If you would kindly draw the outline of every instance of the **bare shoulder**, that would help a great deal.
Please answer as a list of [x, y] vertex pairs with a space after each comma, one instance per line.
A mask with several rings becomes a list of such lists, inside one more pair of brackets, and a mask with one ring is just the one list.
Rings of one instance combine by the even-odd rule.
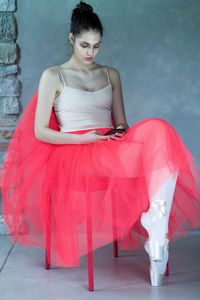
[[57, 73], [57, 72], [56, 68], [52, 66], [53, 67], [51, 67], [44, 69], [41, 75], [41, 79], [44, 80], [52, 80], [50, 81], [54, 80], [53, 81], [57, 79], [58, 78]]
[[111, 76], [119, 76], [119, 71], [115, 68], [111, 66], [105, 65], [96, 64], [96, 67], [102, 69], [106, 69], [107, 68], [110, 75], [111, 73]]
[[44, 69], [42, 72], [39, 83], [39, 90], [44, 89], [48, 91], [56, 91], [58, 89], [59, 83], [59, 79], [56, 68], [54, 67], [51, 67]]
[[115, 68], [111, 66], [107, 66], [108, 70], [110, 75], [114, 77], [119, 77], [120, 76], [119, 71]]
[[115, 68], [111, 66], [104, 66], [107, 68], [111, 82], [113, 86], [118, 85], [120, 81], [120, 75], [119, 71]]

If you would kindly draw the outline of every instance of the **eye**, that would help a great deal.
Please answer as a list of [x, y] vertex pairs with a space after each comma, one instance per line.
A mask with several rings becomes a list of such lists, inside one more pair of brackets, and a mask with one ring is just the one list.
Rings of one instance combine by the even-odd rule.
[[[86, 48], [89, 46], [85, 44], [81, 44], [80, 43], [81, 47]], [[96, 49], [100, 47], [100, 46], [101, 45], [97, 45], [93, 47]]]

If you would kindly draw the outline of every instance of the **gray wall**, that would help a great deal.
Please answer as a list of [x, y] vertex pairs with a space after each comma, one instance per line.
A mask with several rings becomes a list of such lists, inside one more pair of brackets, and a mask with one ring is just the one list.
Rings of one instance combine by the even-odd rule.
[[[200, 59], [200, 0], [128, 0], [124, 1], [118, 0], [88, 0], [99, 15], [103, 23], [105, 31], [101, 48], [96, 61], [103, 64], [111, 65], [120, 71], [123, 87], [124, 99], [129, 125], [149, 117], [160, 117], [165, 119], [175, 126], [183, 140], [187, 145], [197, 160], [200, 167], [200, 71], [199, 67]], [[21, 49], [21, 58], [20, 62], [21, 72], [20, 78], [23, 86], [22, 97], [22, 102], [24, 109], [32, 94], [37, 88], [41, 73], [45, 68], [65, 62], [70, 56], [71, 48], [66, 41], [69, 29], [71, 11], [79, 1], [53, 0], [18, 0], [18, 6], [17, 15], [19, 30], [18, 44]]]

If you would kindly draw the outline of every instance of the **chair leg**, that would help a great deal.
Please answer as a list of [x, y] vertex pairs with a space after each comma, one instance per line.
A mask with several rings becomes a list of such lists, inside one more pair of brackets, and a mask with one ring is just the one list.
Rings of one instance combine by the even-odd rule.
[[50, 269], [50, 256], [49, 249], [46, 248], [45, 262], [45, 267], [47, 270]]
[[[118, 248], [117, 233], [117, 229], [113, 224], [113, 255], [114, 257], [118, 257]], [[112, 218], [114, 223], [116, 219], [116, 215], [115, 204], [112, 200], [112, 195], [111, 193], [112, 213]]]
[[115, 241], [113, 243], [113, 255], [114, 257], [118, 257], [118, 243], [119, 242]]
[[51, 261], [50, 262], [51, 253], [51, 249], [50, 251], [51, 247], [51, 198], [49, 201], [48, 214], [48, 218], [46, 226], [46, 241], [45, 258], [45, 266], [47, 270], [50, 269]]
[[94, 279], [93, 262], [93, 252], [92, 235], [92, 227], [91, 210], [91, 202], [90, 193], [88, 193], [88, 198], [87, 196], [88, 202], [88, 208], [87, 225], [87, 239], [88, 257], [88, 290], [90, 291], [94, 291]]
[[94, 291], [94, 279], [93, 264], [93, 252], [89, 252], [91, 253], [88, 253], [88, 290], [90, 291]]
[[[168, 256], [168, 261], [166, 265], [165, 276], [169, 276], [169, 258]], [[170, 251], [170, 248], [168, 248], [168, 251]], [[170, 252], [169, 253], [170, 255]]]
[[166, 266], [165, 276], [169, 276], [169, 259]]

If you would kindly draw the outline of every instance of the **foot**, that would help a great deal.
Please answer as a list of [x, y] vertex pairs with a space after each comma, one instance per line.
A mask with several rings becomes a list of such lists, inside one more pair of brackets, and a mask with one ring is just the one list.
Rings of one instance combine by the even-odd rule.
[[[169, 252], [168, 247], [169, 241], [167, 238], [165, 243], [164, 250], [164, 259], [161, 261], [153, 261], [150, 255], [149, 256], [150, 258], [150, 275], [151, 285], [156, 287], [159, 286], [163, 285], [163, 281], [165, 276], [166, 268], [169, 256]], [[145, 245], [145, 249], [149, 255], [149, 244], [148, 241], [147, 242]]]
[[141, 219], [141, 223], [143, 227], [147, 230], [149, 237], [148, 242], [148, 246], [146, 244], [147, 242], [145, 244], [148, 248], [148, 252], [152, 260], [158, 262], [163, 260], [164, 258], [164, 248], [166, 240], [166, 224], [167, 220], [166, 215], [166, 201], [161, 199], [157, 199], [151, 201], [149, 210], [147, 212], [143, 213], [142, 214]]

